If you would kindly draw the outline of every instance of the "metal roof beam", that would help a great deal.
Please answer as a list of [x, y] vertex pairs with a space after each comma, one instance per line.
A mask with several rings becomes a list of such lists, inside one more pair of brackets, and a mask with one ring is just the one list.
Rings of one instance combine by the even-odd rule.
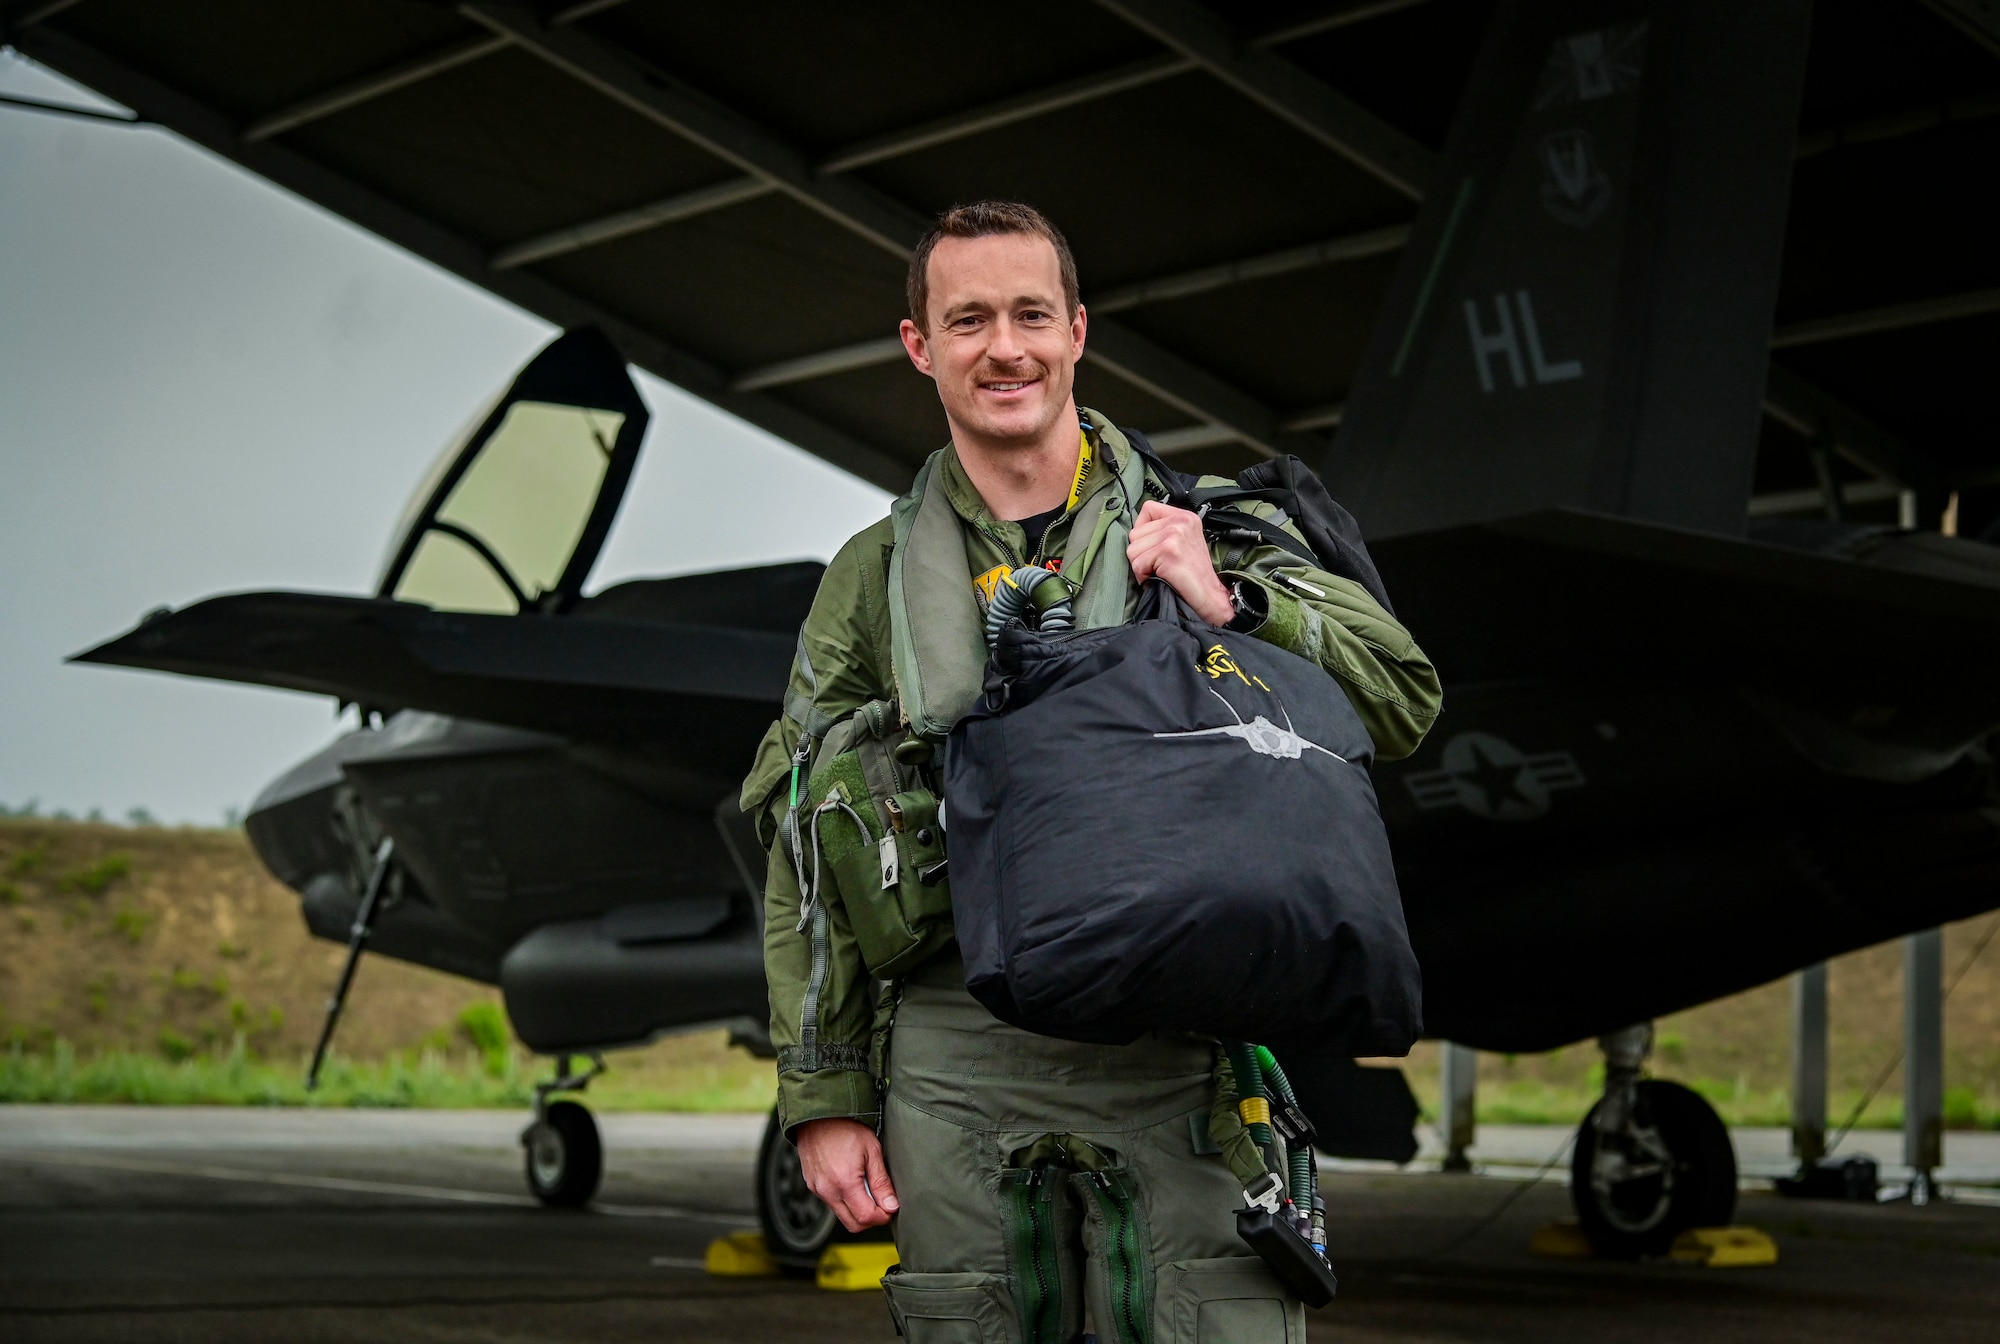
[[1195, 70], [1195, 63], [1182, 57], [1168, 56], [1150, 58], [1013, 96], [855, 143], [834, 152], [816, 167], [821, 174], [841, 173], [1135, 89]]
[[[1200, 62], [1185, 54], [1149, 58], [1000, 100], [855, 143], [835, 152], [817, 166], [821, 173], [844, 172], [1125, 92], [1202, 68]], [[1424, 0], [1367, 0], [1363, 3], [1345, 3], [1324, 14], [1250, 37], [1247, 44], [1252, 49], [1266, 48], [1428, 2]]]
[[1800, 135], [1794, 156], [1801, 161], [1843, 146], [1881, 143], [1952, 123], [1984, 119], [2000, 115], [2000, 92], [1989, 92], [1944, 103], [1909, 109], [1901, 113], [1851, 122]]
[[2000, 288], [1992, 288], [1886, 306], [1791, 324], [1774, 332], [1771, 345], [1774, 350], [1902, 329], [2000, 311]]
[[[530, 11], [512, 4], [466, 3], [459, 9], [606, 97], [716, 155], [895, 256], [908, 260], [928, 218], [856, 180], [816, 175], [801, 154], [753, 122], [662, 71], [641, 68], [632, 56], [579, 31], [543, 29]], [[1225, 425], [1248, 443], [1266, 452], [1277, 451], [1276, 416], [1253, 398], [1148, 339], [1106, 320], [1095, 324], [1084, 356], [1192, 417]]]
[[1284, 432], [1301, 433], [1337, 427], [1344, 418], [1345, 401], [1338, 401], [1307, 409], [1288, 418], [1280, 427]]
[[19, 30], [34, 26], [54, 17], [78, 4], [82, 0], [47, 0], [46, 3], [29, 7], [17, 17], [7, 16], [4, 21], [4, 28]]
[[[1240, 442], [1239, 436], [1225, 426], [1209, 422], [1151, 433], [1148, 437], [1154, 448], [1164, 456], [1202, 448]], [[1296, 436], [1338, 426], [1344, 415], [1345, 402], [1336, 402], [1299, 412], [1284, 419], [1277, 427], [1281, 436]]]
[[[840, 172], [1134, 88], [1195, 69], [1195, 62], [1175, 56], [1148, 60], [1001, 101], [974, 112], [946, 118], [851, 146], [819, 166], [821, 172]], [[322, 90], [254, 119], [240, 133], [248, 142], [262, 141], [506, 49], [512, 43], [496, 35], [481, 35], [455, 41]], [[1343, 5], [1330, 12], [1257, 37], [1256, 45], [1276, 45], [1408, 7], [1426, 0], [1371, 0]], [[622, 0], [585, 0], [556, 10], [547, 20], [551, 26], [569, 24], [626, 2]], [[8, 22], [22, 29], [44, 21], [76, 5], [81, 0], [51, 0]]]
[[[1176, 57], [1158, 57], [1023, 94], [850, 145], [817, 164], [813, 170], [822, 175], [837, 174], [1132, 89], [1195, 69], [1192, 63]], [[764, 195], [776, 189], [753, 175], [738, 182], [742, 194], [731, 197], [718, 186], [714, 195], [698, 202], [701, 192], [688, 193], [551, 232], [500, 251], [494, 261], [503, 268], [548, 258]]]
[[[1329, 239], [1325, 241], [1114, 288], [1085, 303], [1092, 317], [1107, 316], [1148, 303], [1191, 296], [1233, 285], [1396, 250], [1407, 241], [1409, 226], [1400, 225]], [[741, 374], [733, 385], [746, 391], [807, 381], [903, 358], [902, 346], [896, 338], [879, 338], [780, 361]]]
[[1765, 415], [1810, 440], [1825, 443], [1843, 457], [1875, 475], [1941, 504], [1949, 479], [1938, 463], [1883, 427], [1794, 372], [1772, 362], [1768, 367], [1762, 406]]
[[[374, 99], [507, 48], [507, 39], [489, 33], [461, 39], [320, 91], [255, 119], [241, 131], [242, 139], [255, 143]], [[557, 10], [549, 19], [550, 24], [569, 24], [620, 4], [625, 0], [586, 0]]]
[[[1150, 58], [1006, 98], [850, 144], [817, 163], [814, 170], [822, 176], [843, 173], [1132, 90], [1200, 69], [1194, 59], [1170, 55]], [[691, 218], [706, 209], [719, 209], [773, 189], [749, 190], [756, 177], [743, 179], [744, 194], [733, 198], [720, 194], [703, 203], [693, 200], [699, 193], [687, 193], [552, 232], [510, 247], [496, 254], [495, 265], [512, 266], [560, 255], [650, 227]], [[1251, 38], [1252, 47], [1268, 46], [1345, 25], [1428, 0], [1377, 0], [1369, 4], [1345, 5], [1332, 12]]]
[[1926, 5], [1947, 22], [1992, 54], [2000, 57], [2000, 5], [1991, 0], [1925, 0]]
[[1276, 454], [1280, 437], [1276, 415], [1250, 397], [1141, 336], [1108, 320], [1091, 324], [1083, 357], [1194, 419], [1225, 426], [1245, 442], [1267, 454]]
[[518, 4], [468, 3], [459, 6], [460, 12], [634, 113], [674, 133], [894, 255], [906, 258], [926, 223], [923, 217], [850, 180], [817, 176], [805, 157], [744, 117], [662, 71], [642, 70], [631, 56], [578, 31], [544, 27], [532, 10]]
[[907, 488], [911, 467], [880, 448], [861, 441], [788, 404], [760, 394], [735, 392], [715, 366], [600, 306], [530, 272], [490, 272], [481, 245], [282, 144], [243, 142], [230, 118], [173, 87], [53, 28], [43, 27], [19, 36], [16, 41], [30, 57], [283, 187], [559, 326], [598, 325], [634, 363], [862, 478], [894, 492]]
[[1226, 427], [1204, 423], [1150, 433], [1146, 436], [1152, 447], [1164, 457], [1201, 448], [1236, 443], [1238, 437]]
[[1381, 120], [1282, 56], [1241, 40], [1224, 20], [1192, 0], [1097, 0], [1102, 5], [1159, 42], [1195, 62], [1246, 97], [1412, 199], [1422, 199], [1439, 172], [1438, 158], [1420, 143]]
[[240, 135], [247, 143], [259, 142], [341, 111], [362, 104], [508, 47], [506, 39], [491, 35], [481, 35], [449, 42], [419, 55], [331, 87], [263, 115], [247, 125]]
[[[1751, 496], [1748, 502], [1748, 513], [1751, 518], [1774, 517], [1796, 514], [1811, 514], [1822, 518], [1826, 516], [1827, 492], [1818, 486], [1808, 488], [1773, 492]], [[1884, 502], [1898, 499], [1905, 490], [1890, 480], [1873, 479], [1842, 483], [1837, 488], [1841, 502], [1848, 505]]]
[[1255, 41], [1255, 45], [1268, 47], [1282, 44], [1352, 25], [1423, 4], [1429, 0], [1352, 0], [1348, 0], [1319, 15], [1300, 19], [1260, 35]]
[[1111, 289], [1100, 294], [1088, 307], [1093, 314], [1107, 315], [1151, 303], [1197, 295], [1226, 287], [1395, 251], [1406, 245], [1411, 228], [1404, 224], [1337, 237], [1320, 242]]
[[906, 358], [900, 337], [883, 337], [775, 362], [751, 370], [737, 377], [731, 385], [740, 390], [751, 391], [805, 382], [858, 369], [882, 365]]
[[572, 252], [771, 194], [776, 188], [756, 177], [739, 177], [683, 193], [646, 205], [547, 233], [501, 249], [492, 256], [490, 264], [497, 270], [507, 270]]

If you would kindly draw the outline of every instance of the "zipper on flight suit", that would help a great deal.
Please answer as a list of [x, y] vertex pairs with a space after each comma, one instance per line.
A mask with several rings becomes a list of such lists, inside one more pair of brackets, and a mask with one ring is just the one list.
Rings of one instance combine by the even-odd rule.
[[1023, 1344], [1063, 1344], [1064, 1317], [1055, 1205], [1058, 1195], [1049, 1166], [1009, 1171], [1005, 1178], [1011, 1225], [1010, 1257], [1012, 1261]]
[[1118, 1326], [1120, 1344], [1150, 1344], [1152, 1317], [1150, 1249], [1141, 1234], [1135, 1196], [1123, 1172], [1112, 1170], [1093, 1170], [1081, 1174], [1094, 1196], [1104, 1223], [1104, 1252], [1107, 1291]]

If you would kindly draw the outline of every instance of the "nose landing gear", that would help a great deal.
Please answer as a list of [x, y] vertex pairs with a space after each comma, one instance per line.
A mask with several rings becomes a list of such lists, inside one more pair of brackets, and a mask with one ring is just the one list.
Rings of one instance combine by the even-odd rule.
[[595, 1119], [584, 1106], [572, 1100], [549, 1100], [554, 1093], [584, 1091], [589, 1081], [606, 1070], [601, 1057], [589, 1056], [591, 1068], [580, 1074], [571, 1073], [571, 1056], [558, 1056], [557, 1077], [535, 1087], [535, 1118], [520, 1136], [525, 1152], [525, 1173], [529, 1189], [543, 1204], [553, 1207], [577, 1207], [587, 1203], [596, 1192], [602, 1176], [602, 1145]]
[[1641, 1077], [1653, 1036], [1650, 1022], [1599, 1038], [1606, 1060], [1605, 1092], [1580, 1127], [1572, 1162], [1571, 1194], [1582, 1231], [1600, 1256], [1623, 1258], [1665, 1254], [1681, 1232], [1693, 1227], [1721, 1227], [1732, 1221], [1736, 1197], [1736, 1162], [1727, 1130], [1713, 1108], [1698, 1094], [1676, 1083]]

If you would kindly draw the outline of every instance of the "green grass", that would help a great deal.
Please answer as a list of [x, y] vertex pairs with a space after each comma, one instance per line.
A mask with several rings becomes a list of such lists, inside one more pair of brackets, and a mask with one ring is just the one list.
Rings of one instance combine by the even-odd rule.
[[510, 1028], [504, 1012], [499, 1005], [488, 1001], [480, 1001], [467, 1006], [458, 1016], [458, 1024], [483, 1058], [489, 1076], [501, 1076], [512, 1060]]
[[115, 913], [112, 920], [112, 929], [130, 944], [136, 946], [142, 941], [157, 917], [149, 912], [132, 907], [123, 907]]
[[46, 1054], [16, 1050], [0, 1055], [0, 1102], [157, 1104], [162, 1105], [306, 1105], [336, 1107], [524, 1107], [532, 1097], [532, 1079], [515, 1069], [495, 1079], [484, 1068], [432, 1054], [365, 1064], [331, 1056], [315, 1093], [305, 1092], [303, 1062], [277, 1063], [252, 1057], [240, 1047], [224, 1053], [201, 1053], [179, 1033], [165, 1027], [160, 1034], [158, 1055], [114, 1050], [80, 1058], [67, 1042], [58, 1041]]
[[39, 871], [45, 862], [50, 846], [49, 841], [44, 839], [20, 849], [9, 861], [8, 876], [17, 878], [29, 876]]
[[131, 873], [132, 869], [131, 855], [122, 851], [112, 851], [93, 863], [80, 866], [63, 874], [58, 884], [61, 889], [68, 891], [78, 891], [94, 896], [101, 895], [115, 882]]
[[[42, 1052], [15, 1048], [0, 1054], [0, 1103], [81, 1103], [426, 1108], [523, 1108], [531, 1103], [534, 1083], [549, 1073], [548, 1065], [504, 1049], [470, 1055], [427, 1050], [366, 1063], [331, 1054], [315, 1093], [304, 1090], [305, 1062], [258, 1059], [239, 1041], [225, 1052], [202, 1052], [181, 1033], [163, 1027], [154, 1053], [114, 1050], [80, 1056], [68, 1042], [59, 1040]], [[776, 1084], [769, 1064], [743, 1059], [664, 1070], [643, 1069], [621, 1073], [614, 1055], [612, 1071], [589, 1088], [590, 1104], [601, 1110], [756, 1111], [770, 1108]]]

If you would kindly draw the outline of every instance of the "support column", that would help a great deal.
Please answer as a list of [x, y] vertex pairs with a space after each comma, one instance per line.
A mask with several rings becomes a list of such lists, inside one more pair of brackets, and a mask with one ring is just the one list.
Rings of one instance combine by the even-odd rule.
[[1441, 1042], [1441, 1119], [1447, 1148], [1442, 1170], [1449, 1172], [1470, 1172], [1468, 1152], [1476, 1136], [1475, 1117], [1477, 1054], [1473, 1048], [1449, 1042]]
[[1904, 1163], [1912, 1168], [1911, 1202], [1928, 1203], [1936, 1170], [1942, 1163], [1943, 1064], [1942, 1053], [1942, 930], [1934, 929], [1906, 936], [1904, 943], [1905, 1078], [1904, 1101]]
[[1792, 981], [1792, 1023], [1793, 1033], [1791, 1099], [1793, 1153], [1802, 1172], [1826, 1155], [1827, 1136], [1828, 1024], [1828, 967], [1824, 962], [1798, 971]]

